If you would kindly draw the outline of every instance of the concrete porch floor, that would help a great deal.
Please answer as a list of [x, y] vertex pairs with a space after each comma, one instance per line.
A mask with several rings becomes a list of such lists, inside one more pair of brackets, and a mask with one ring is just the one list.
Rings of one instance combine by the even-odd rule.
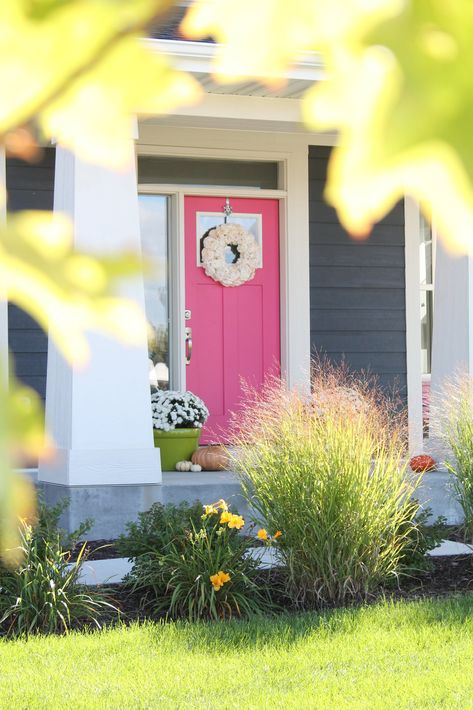
[[[79, 486], [70, 487], [42, 482], [37, 484], [47, 505], [53, 505], [65, 497], [70, 497], [70, 505], [63, 515], [60, 525], [69, 530], [76, 529], [83, 520], [89, 517], [93, 519], [94, 523], [89, 535], [89, 539], [113, 539], [125, 531], [126, 523], [137, 518], [138, 512], [146, 510], [155, 502], [170, 503], [199, 500], [203, 503], [211, 503], [223, 498], [237, 509], [249, 523], [251, 515], [247, 504], [242, 494], [236, 473], [230, 471], [194, 473], [164, 472], [162, 485], [113, 485]], [[416, 496], [424, 507], [428, 506], [432, 509], [433, 519], [440, 515], [445, 516], [449, 524], [459, 524], [462, 519], [462, 511], [451, 489], [451, 475], [446, 471], [436, 471], [426, 474]], [[36, 475], [32, 470], [29, 474], [35, 481]]]

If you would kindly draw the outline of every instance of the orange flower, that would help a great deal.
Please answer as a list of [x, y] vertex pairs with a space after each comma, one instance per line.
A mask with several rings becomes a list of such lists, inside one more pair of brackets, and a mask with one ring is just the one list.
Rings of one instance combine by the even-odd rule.
[[215, 574], [210, 576], [210, 580], [212, 584], [214, 591], [219, 591], [224, 584], [230, 581], [231, 577], [229, 574], [224, 572], [221, 570]]
[[267, 540], [268, 538], [268, 534], [266, 530], [267, 529], [260, 529], [257, 534], [257, 537], [261, 540]]
[[282, 532], [279, 530], [274, 534], [273, 539], [275, 540], [282, 536]]

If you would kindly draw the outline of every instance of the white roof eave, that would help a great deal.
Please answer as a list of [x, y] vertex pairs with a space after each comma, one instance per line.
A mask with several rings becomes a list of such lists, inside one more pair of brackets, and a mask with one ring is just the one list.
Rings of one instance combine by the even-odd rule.
[[[207, 74], [212, 75], [214, 61], [219, 45], [210, 43], [188, 41], [146, 38], [142, 40], [145, 45], [151, 49], [167, 56], [175, 67], [190, 73]], [[304, 81], [311, 82], [323, 80], [325, 76], [324, 66], [320, 55], [314, 52], [303, 52], [295, 63], [291, 66], [283, 77], [289, 84], [293, 81]]]

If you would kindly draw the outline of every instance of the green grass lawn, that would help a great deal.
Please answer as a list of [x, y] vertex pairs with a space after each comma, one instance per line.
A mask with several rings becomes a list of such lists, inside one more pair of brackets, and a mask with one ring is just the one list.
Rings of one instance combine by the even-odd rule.
[[117, 628], [103, 632], [0, 643], [0, 708], [92, 709], [97, 708], [233, 708], [364, 708], [473, 708], [473, 596], [449, 600], [386, 604], [322, 615], [310, 614], [244, 623], [143, 625]]

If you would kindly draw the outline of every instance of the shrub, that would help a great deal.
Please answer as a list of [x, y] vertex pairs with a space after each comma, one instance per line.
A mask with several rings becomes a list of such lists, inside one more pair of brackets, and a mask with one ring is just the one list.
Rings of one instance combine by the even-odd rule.
[[70, 553], [63, 549], [64, 540], [60, 531], [54, 528], [53, 521], [59, 508], [55, 506], [54, 513], [41, 506], [38, 526], [32, 526], [23, 520], [19, 522], [21, 561], [16, 568], [0, 567], [0, 627], [6, 635], [11, 636], [61, 632], [66, 633], [77, 624], [91, 624], [100, 628], [99, 617], [106, 611], [116, 611], [115, 607], [107, 601], [106, 592], [86, 588], [78, 582], [84, 560], [85, 542], [74, 562], [70, 561]]
[[203, 507], [199, 501], [195, 501], [192, 505], [182, 501], [179, 505], [154, 503], [148, 511], [139, 513], [137, 522], [131, 522], [127, 524], [127, 534], [120, 536], [117, 546], [121, 554], [131, 559], [149, 552], [163, 552], [173, 540], [178, 545], [178, 540], [185, 539], [187, 533], [191, 528], [200, 525]]
[[164, 552], [156, 550], [138, 557], [127, 581], [133, 592], [141, 594], [143, 606], [157, 614], [165, 614], [170, 618], [182, 617], [192, 621], [203, 619], [217, 620], [237, 616], [248, 616], [269, 611], [271, 606], [266, 590], [260, 589], [257, 583], [258, 560], [247, 554], [253, 543], [248, 538], [238, 534], [238, 530], [245, 524], [242, 517], [229, 511], [223, 500], [213, 505], [206, 506], [198, 526], [193, 520], [184, 538], [176, 538], [167, 545]]
[[379, 585], [400, 573], [403, 558], [417, 526], [415, 520], [419, 505], [411, 496], [417, 484], [414, 475], [406, 472], [406, 441], [404, 419], [395, 402], [370, 388], [371, 383], [349, 375], [345, 369], [332, 367], [324, 363], [315, 363], [312, 381], [312, 394], [306, 396], [278, 381], [269, 382], [259, 394], [247, 392], [246, 405], [235, 423], [233, 439], [236, 445], [232, 455], [233, 465], [239, 473], [246, 497], [255, 510], [259, 523], [284, 532], [278, 552], [286, 569], [288, 593], [296, 607], [307, 607], [343, 603], [355, 598], [365, 598]]
[[473, 541], [473, 382], [470, 376], [463, 374], [459, 374], [444, 386], [443, 391], [433, 398], [432, 413], [432, 432], [449, 449], [450, 459], [444, 463], [453, 477], [453, 487], [464, 513], [464, 527], [465, 537], [469, 542]]
[[425, 508], [419, 508], [415, 521], [417, 525], [413, 526], [408, 521], [408, 533], [405, 546], [400, 561], [400, 570], [405, 574], [411, 575], [420, 572], [433, 569], [432, 558], [428, 557], [427, 553], [439, 546], [448, 534], [449, 529], [446, 518], [442, 516], [438, 516], [435, 520], [431, 521], [432, 515], [432, 510], [429, 506]]
[[69, 507], [70, 499], [66, 496], [53, 506], [47, 506], [41, 496], [38, 496], [37, 509], [37, 519], [32, 529], [32, 533], [40, 546], [47, 541], [55, 540], [60, 547], [65, 552], [73, 550], [79, 541], [84, 540], [87, 536], [93, 524], [93, 520], [89, 518], [82, 522], [77, 529], [69, 533], [60, 527], [59, 523], [62, 513]]

